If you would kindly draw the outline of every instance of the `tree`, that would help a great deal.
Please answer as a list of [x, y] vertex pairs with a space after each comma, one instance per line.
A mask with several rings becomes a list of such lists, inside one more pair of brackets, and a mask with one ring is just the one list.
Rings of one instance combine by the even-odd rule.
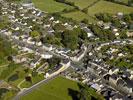
[[35, 31], [31, 31], [33, 32], [30, 32], [31, 37], [36, 37], [40, 36], [39, 32]]
[[126, 22], [131, 22], [131, 16], [128, 14], [127, 14], [123, 16], [123, 20]]
[[60, 46], [61, 44], [61, 38], [56, 37], [53, 35], [47, 35], [46, 37], [42, 38], [41, 37], [41, 42], [44, 43], [52, 44]]
[[83, 30], [82, 29], [79, 35], [79, 37], [83, 40], [87, 39], [87, 33]]
[[26, 76], [25, 79], [27, 81], [32, 83], [32, 78], [30, 76]]
[[50, 59], [47, 59], [47, 61], [49, 64], [50, 68], [54, 67], [55, 65], [59, 65], [59, 64], [61, 60], [61, 59], [54, 57]]
[[54, 24], [53, 30], [54, 28], [55, 32], [62, 32], [66, 29], [65, 26], [59, 23], [55, 25]]
[[84, 12], [86, 14], [88, 14], [88, 8], [85, 8], [81, 11]]
[[119, 28], [123, 27], [122, 26], [119, 19], [112, 19], [112, 21], [113, 25]]
[[129, 25], [129, 29], [132, 30], [133, 30], [133, 23], [130, 23]]
[[77, 49], [78, 45], [78, 32], [77, 34], [76, 30], [70, 31], [71, 30], [67, 30], [63, 32], [63, 35], [62, 42], [66, 48], [71, 48], [69, 49], [73, 50]]
[[84, 18], [81, 22], [87, 24], [88, 24], [88, 19]]
[[23, 70], [25, 71], [23, 72], [28, 73], [29, 72], [29, 68], [27, 68]]
[[106, 13], [97, 13], [99, 14], [95, 14], [96, 18], [105, 22], [107, 22], [111, 21], [112, 18], [110, 14]]
[[125, 30], [121, 30], [120, 34], [120, 38], [124, 39], [128, 37], [127, 36], [126, 32], [128, 31]]
[[8, 56], [7, 59], [9, 61], [13, 61], [13, 57], [12, 56]]
[[114, 40], [115, 39], [115, 35], [113, 34], [111, 30], [104, 30], [105, 37], [106, 35], [107, 37], [106, 38], [109, 40]]
[[130, 16], [133, 21], [133, 13], [130, 13]]
[[129, 6], [133, 6], [133, 0], [128, 0], [128, 4]]

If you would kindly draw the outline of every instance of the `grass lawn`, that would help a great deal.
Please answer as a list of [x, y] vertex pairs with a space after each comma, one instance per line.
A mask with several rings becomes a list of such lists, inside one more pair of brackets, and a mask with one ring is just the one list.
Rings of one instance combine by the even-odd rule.
[[61, 15], [68, 18], [72, 18], [72, 19], [80, 22], [81, 21], [85, 18], [88, 19], [89, 22], [93, 22], [97, 21], [88, 15], [83, 13], [84, 12], [77, 11], [76, 12], [72, 12], [64, 14]]
[[13, 85], [16, 86], [22, 81], [24, 80], [21, 78], [18, 79], [12, 82], [9, 82]]
[[81, 9], [85, 8], [92, 4], [96, 1], [98, 0], [68, 0], [66, 1], [74, 2], [76, 6], [77, 6]]
[[70, 9], [74, 8], [68, 5], [66, 5], [62, 3], [55, 2], [54, 0], [32, 0], [36, 7], [37, 7], [43, 11], [49, 12], [50, 13], [59, 12], [63, 10], [64, 9]]
[[129, 0], [119, 0], [119, 2], [121, 2], [125, 4], [129, 4], [128, 3]]
[[[102, 0], [98, 2], [94, 5], [88, 8], [88, 14], [85, 14], [79, 11], [72, 12], [64, 14], [62, 14], [62, 16], [74, 19], [74, 20], [79, 21], [83, 20], [84, 18], [88, 19], [89, 22], [94, 22], [96, 21], [94, 15], [97, 13], [108, 13], [115, 14], [119, 12], [128, 13], [133, 12], [133, 7], [129, 7], [122, 5], [114, 3], [113, 3], [106, 1]], [[76, 5], [78, 3], [80, 7], [80, 4], [82, 8], [83, 7], [82, 5], [84, 4], [80, 3], [82, 0], [71, 0], [75, 2]], [[92, 4], [95, 0], [83, 0], [86, 2], [84, 2], [87, 6], [87, 4], [89, 5], [88, 3]]]
[[32, 83], [25, 81], [19, 86], [22, 88], [26, 88], [30, 87], [35, 84], [39, 82], [44, 79], [44, 76], [42, 75], [38, 75], [34, 77], [32, 77]]
[[89, 8], [88, 9], [88, 14], [92, 15], [92, 16], [97, 13], [108, 13], [115, 14], [119, 12], [128, 13], [133, 12], [133, 7], [129, 7], [122, 5], [118, 4], [105, 1], [101, 0], [101, 1], [97, 3], [93, 6]]
[[[47, 84], [42, 85], [38, 88], [30, 93], [22, 97], [21, 100], [39, 100], [37, 99], [42, 100], [72, 100], [72, 97], [70, 96], [70, 92], [74, 93], [75, 91], [79, 91], [79, 85], [76, 83], [78, 82], [72, 81], [62, 77], [59, 77], [51, 81]], [[98, 96], [95, 91], [95, 94], [94, 91], [90, 89], [89, 88], [90, 94], [94, 94], [92, 95], [96, 97]]]
[[8, 67], [0, 67], [0, 74], [1, 76], [2, 71], [6, 69]]
[[[119, 12], [128, 13], [133, 12], [133, 7], [129, 7], [122, 5], [102, 0], [98, 2], [94, 5], [93, 5], [92, 4], [98, 0], [66, 0], [69, 1], [74, 2], [76, 6], [77, 6], [82, 9], [88, 7], [89, 5], [92, 5], [91, 7], [88, 8], [88, 15], [80, 11], [76, 11], [64, 14], [61, 15], [68, 18], [71, 18], [75, 20], [80, 22], [82, 20], [85, 18], [91, 23], [96, 22], [95, 18], [93, 18], [96, 13], [108, 13], [115, 14]], [[74, 8], [70, 6], [65, 4], [56, 2], [53, 0], [32, 0], [37, 7], [44, 11], [46, 11], [50, 13], [59, 12], [63, 10], [64, 9], [70, 9]], [[123, 0], [123, 2], [127, 2], [127, 0]]]
[[41, 85], [40, 88], [39, 88], [27, 95], [21, 98], [21, 100], [38, 100], [36, 99], [43, 100], [72, 100], [71, 96], [68, 95], [68, 88], [70, 88], [78, 91], [79, 89], [79, 88], [76, 82], [68, 80], [64, 78], [60, 77], [57, 78], [51, 81], [47, 84]]
[[0, 59], [0, 67], [4, 65], [7, 65], [9, 62], [8, 63], [7, 59]]

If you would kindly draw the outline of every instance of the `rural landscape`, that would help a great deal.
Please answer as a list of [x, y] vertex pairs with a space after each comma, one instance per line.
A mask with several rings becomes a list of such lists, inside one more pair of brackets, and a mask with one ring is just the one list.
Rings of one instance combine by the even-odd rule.
[[0, 0], [0, 100], [133, 100], [133, 0]]

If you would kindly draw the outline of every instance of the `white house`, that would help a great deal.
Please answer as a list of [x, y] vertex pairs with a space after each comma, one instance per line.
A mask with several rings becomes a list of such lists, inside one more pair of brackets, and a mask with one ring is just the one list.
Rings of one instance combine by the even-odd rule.
[[43, 48], [48, 51], [49, 51], [53, 50], [53, 46], [51, 45], [44, 46], [43, 44]]
[[45, 59], [49, 59], [53, 57], [54, 56], [47, 53], [44, 54], [41, 54], [41, 57]]

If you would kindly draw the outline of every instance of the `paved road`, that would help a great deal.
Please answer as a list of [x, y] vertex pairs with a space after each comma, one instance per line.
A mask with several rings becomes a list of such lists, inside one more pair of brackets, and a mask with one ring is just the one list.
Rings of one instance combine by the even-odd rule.
[[54, 76], [43, 80], [38, 83], [34, 85], [29, 88], [25, 89], [18, 93], [16, 97], [15, 96], [14, 100], [20, 100], [21, 97], [31, 92], [40, 86], [40, 85], [48, 83], [49, 81], [57, 77], [59, 74], [58, 74]]
[[[57, 56], [63, 59], [65, 58], [61, 56], [62, 55], [57, 54], [52, 51], [48, 51], [41, 47], [38, 47], [34, 45], [29, 44], [23, 41], [20, 41], [16, 39], [13, 39], [13, 43], [14, 42], [22, 47], [26, 47], [35, 51], [37, 50], [35, 49], [39, 49], [39, 51], [46, 51], [51, 54], [55, 56]], [[22, 91], [13, 99], [18, 100], [19, 100], [19, 97], [24, 95], [30, 92], [38, 87], [42, 84], [46, 83], [59, 75], [59, 73], [58, 73], [54, 75], [53, 76], [41, 81], [38, 83], [29, 88]], [[105, 43], [99, 44], [104, 46], [106, 45], [110, 45], [108, 43], [112, 44], [116, 44], [121, 42], [107, 42]], [[124, 39], [127, 40], [133, 43], [133, 40], [129, 39]], [[73, 63], [72, 66], [73, 67], [79, 66]], [[80, 67], [83, 67], [82, 63]], [[40, 52], [39, 52], [40, 54], [42, 53]], [[122, 41], [121, 39], [120, 41]]]
[[40, 86], [40, 85], [48, 83], [49, 81], [55, 78], [60, 75], [60, 73], [66, 70], [68, 70], [66, 69], [70, 67], [68, 66], [64, 66], [62, 67], [57, 71], [51, 74], [48, 78], [41, 81], [34, 85], [29, 88], [23, 90], [18, 93], [14, 99], [15, 100], [20, 100], [21, 97], [31, 92]]

